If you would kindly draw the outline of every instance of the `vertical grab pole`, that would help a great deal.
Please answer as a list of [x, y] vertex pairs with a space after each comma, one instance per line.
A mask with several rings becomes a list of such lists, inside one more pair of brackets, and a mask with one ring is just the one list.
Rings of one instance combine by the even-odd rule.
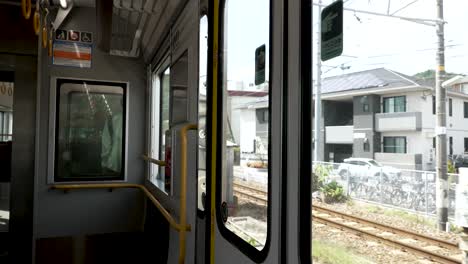
[[179, 262], [180, 264], [184, 263], [185, 257], [186, 243], [186, 193], [187, 187], [186, 189], [187, 169], [187, 130], [193, 130], [197, 129], [197, 124], [190, 124], [183, 127], [180, 132], [181, 140], [181, 185], [180, 189], [181, 193], [180, 202], [180, 216], [179, 225], [182, 227], [179, 233]]

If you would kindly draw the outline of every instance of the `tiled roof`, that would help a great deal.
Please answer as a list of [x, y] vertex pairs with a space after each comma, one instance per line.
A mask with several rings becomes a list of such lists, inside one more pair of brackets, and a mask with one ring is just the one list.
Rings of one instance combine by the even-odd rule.
[[325, 78], [322, 81], [322, 86], [321, 90], [323, 94], [371, 88], [380, 88], [384, 89], [409, 86], [427, 86], [412, 78], [414, 77], [409, 76], [384, 68], [378, 68], [369, 70]]

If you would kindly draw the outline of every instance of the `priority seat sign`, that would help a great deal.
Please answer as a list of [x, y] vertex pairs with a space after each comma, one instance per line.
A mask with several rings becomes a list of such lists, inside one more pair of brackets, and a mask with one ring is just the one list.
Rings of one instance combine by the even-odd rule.
[[73, 30], [67, 30], [57, 29], [55, 32], [55, 38], [53, 46], [53, 64], [56, 65], [77, 67], [84, 68], [90, 68], [92, 60], [92, 47], [93, 37], [92, 33], [88, 32], [79, 31]]
[[321, 60], [326, 61], [341, 55], [343, 50], [343, 0], [338, 0], [323, 9], [321, 15]]

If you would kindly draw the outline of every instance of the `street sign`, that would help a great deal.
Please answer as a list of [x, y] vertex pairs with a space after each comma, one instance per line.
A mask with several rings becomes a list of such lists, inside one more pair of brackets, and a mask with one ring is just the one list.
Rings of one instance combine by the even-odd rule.
[[266, 48], [265, 44], [263, 44], [255, 50], [255, 85], [259, 85], [264, 83], [265, 81], [265, 60], [266, 60], [265, 56]]
[[341, 55], [343, 50], [343, 0], [337, 0], [328, 6], [324, 8], [321, 14], [321, 60], [326, 61]]

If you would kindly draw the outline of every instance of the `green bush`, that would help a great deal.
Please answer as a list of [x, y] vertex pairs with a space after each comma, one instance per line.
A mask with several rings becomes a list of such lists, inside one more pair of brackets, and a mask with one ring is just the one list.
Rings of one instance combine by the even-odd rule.
[[337, 202], [341, 202], [346, 201], [347, 197], [342, 186], [340, 185], [335, 181], [331, 181], [330, 183], [322, 185], [324, 186], [320, 188], [320, 189], [324, 197], [324, 202], [329, 203]]
[[322, 164], [316, 164], [313, 166], [312, 185], [312, 192], [314, 192], [321, 189], [333, 170], [333, 166], [332, 165]]
[[450, 173], [456, 173], [456, 169], [452, 161], [450, 160], [448, 160], [447, 163], [447, 172]]

